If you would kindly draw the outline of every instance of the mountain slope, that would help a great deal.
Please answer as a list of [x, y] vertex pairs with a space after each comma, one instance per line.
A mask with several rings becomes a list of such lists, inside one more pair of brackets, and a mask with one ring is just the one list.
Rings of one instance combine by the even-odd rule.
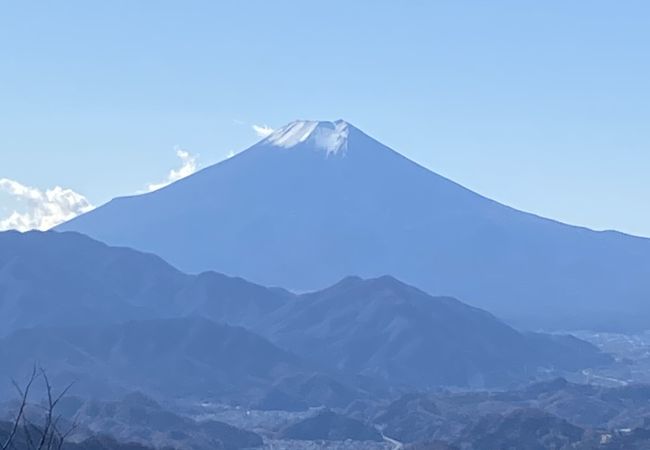
[[357, 420], [346, 417], [327, 410], [288, 426], [280, 434], [283, 439], [311, 441], [344, 441], [348, 440], [357, 441], [371, 441], [380, 442], [383, 440], [381, 434], [373, 427]]
[[[486, 312], [451, 298], [434, 297], [388, 276], [366, 280], [352, 276], [323, 291], [297, 295], [275, 288], [268, 288], [215, 273], [205, 273], [195, 276], [181, 273], [157, 257], [122, 248], [113, 248], [76, 233], [35, 232], [27, 233], [0, 233], [0, 317], [3, 335], [7, 335], [4, 360], [12, 370], [26, 370], [36, 359], [72, 372], [88, 367], [92, 375], [104, 364], [107, 373], [121, 367], [127, 372], [113, 375], [120, 379], [130, 373], [138, 374], [137, 381], [151, 375], [144, 370], [152, 364], [153, 375], [170, 371], [180, 357], [188, 371], [187, 380], [193, 380], [192, 370], [202, 373], [218, 362], [200, 359], [210, 356], [197, 337], [202, 336], [225, 358], [243, 357], [236, 347], [222, 349], [217, 344], [223, 340], [248, 342], [255, 339], [239, 329], [222, 328], [205, 320], [241, 325], [330, 372], [397, 384], [409, 384], [426, 387], [441, 385], [498, 385], [534, 376], [541, 367], [560, 370], [581, 369], [608, 362], [594, 347], [578, 339], [537, 334], [522, 334]], [[342, 387], [322, 377], [302, 378], [298, 386], [278, 385], [279, 393], [304, 401], [309, 398], [338, 404], [351, 397]], [[224, 380], [227, 386], [253, 372], [241, 370], [235, 380]], [[188, 362], [183, 359], [198, 348], [205, 352]], [[298, 375], [294, 370], [266, 382]], [[209, 375], [215, 383], [219, 381], [217, 374]], [[245, 351], [253, 361], [256, 353]]]
[[277, 380], [302, 373], [309, 373], [313, 370], [298, 358], [278, 348], [266, 340], [242, 328], [218, 324], [202, 318], [159, 319], [101, 326], [38, 328], [18, 331], [0, 340], [0, 357], [3, 362], [0, 373], [6, 380], [18, 374], [27, 373], [35, 362], [48, 370], [58, 386], [77, 380], [75, 392], [103, 397], [134, 389], [166, 396], [193, 396], [243, 399], [251, 390], [270, 388]]
[[301, 355], [348, 373], [357, 373], [396, 384], [403, 383], [423, 387], [442, 385], [499, 385], [537, 375], [538, 368], [574, 370], [608, 362], [608, 358], [596, 351], [595, 347], [570, 337], [520, 333], [484, 311], [464, 304], [452, 298], [434, 297], [388, 276], [365, 280], [356, 277], [349, 277], [328, 289], [304, 295], [271, 314], [264, 327], [259, 330], [281, 346]]
[[[58, 325], [100, 321], [109, 323], [113, 321], [153, 317], [169, 306], [173, 299], [171, 294], [183, 284], [186, 276], [157, 257], [122, 248], [109, 248], [104, 244], [75, 233], [62, 234], [33, 232], [23, 234], [16, 232], [0, 233], [0, 336], [16, 329], [41, 325]], [[157, 299], [155, 303], [149, 302], [153, 298]]]
[[240, 276], [264, 284], [302, 290], [320, 289], [350, 274], [371, 277], [390, 274], [436, 295], [451, 295], [526, 326], [604, 328], [643, 326], [650, 313], [650, 240], [612, 232], [597, 232], [563, 224], [511, 209], [474, 193], [410, 161], [345, 122], [318, 122], [298, 121], [284, 127], [242, 153], [158, 191], [134, 197], [119, 198], [58, 228], [79, 231], [111, 244], [124, 245], [156, 253], [181, 269], [192, 272], [212, 270]]
[[86, 324], [108, 324], [130, 320], [192, 316], [202, 316], [236, 325], [245, 325], [248, 320], [256, 320], [282, 304], [293, 295], [278, 289], [268, 289], [243, 280], [214, 273], [207, 273], [196, 276], [183, 274], [156, 256], [124, 248], [111, 247], [76, 233], [34, 232], [25, 233], [5, 232], [0, 234], [0, 337], [22, 328], [42, 326], [72, 326]]
[[127, 395], [116, 401], [89, 400], [78, 397], [69, 397], [62, 399], [61, 410], [64, 418], [74, 422], [84, 429], [80, 432], [102, 433], [116, 437], [121, 441], [136, 442], [146, 445], [153, 445], [157, 448], [205, 450], [223, 449], [227, 450], [248, 449], [261, 447], [263, 442], [260, 436], [252, 432], [243, 430], [218, 421], [206, 420], [198, 422], [188, 417], [175, 413], [148, 397], [136, 392]]
[[505, 415], [483, 417], [475, 425], [468, 427], [464, 434], [459, 440], [460, 447], [475, 450], [484, 450], [516, 448], [523, 450], [566, 449], [576, 448], [585, 435], [585, 430], [550, 414], [534, 409], [517, 409]]

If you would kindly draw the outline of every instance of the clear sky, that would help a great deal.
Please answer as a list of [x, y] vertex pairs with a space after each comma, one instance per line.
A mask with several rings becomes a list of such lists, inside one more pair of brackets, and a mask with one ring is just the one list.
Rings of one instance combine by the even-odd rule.
[[[56, 185], [72, 189], [97, 205], [119, 195], [132, 194], [220, 160], [258, 140], [253, 125], [277, 128], [294, 119], [346, 120], [412, 159], [472, 189], [514, 207], [575, 224], [650, 236], [650, 1], [568, 1], [254, 1], [68, 1], [0, 1], [0, 180], [0, 217], [34, 204], [17, 201], [18, 184], [38, 188], [41, 196]], [[182, 170], [176, 152], [184, 149]]]

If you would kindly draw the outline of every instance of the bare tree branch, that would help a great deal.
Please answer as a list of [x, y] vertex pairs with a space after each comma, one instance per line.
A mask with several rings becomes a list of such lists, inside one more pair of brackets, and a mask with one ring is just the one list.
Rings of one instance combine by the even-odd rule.
[[63, 446], [64, 443], [71, 434], [78, 428], [78, 424], [76, 420], [75, 418], [75, 420], [65, 433], [61, 433], [56, 426], [54, 430], [57, 435], [58, 440], [57, 442], [57, 446], [55, 450], [61, 450]]
[[29, 392], [37, 376], [36, 366], [34, 366], [28, 382], [24, 390], [19, 387], [18, 383], [14, 380], [11, 381], [18, 392], [20, 397], [20, 406], [9, 435], [6, 441], [1, 448], [3, 450], [7, 450], [12, 443], [23, 418], [28, 399]]
[[[46, 371], [41, 368], [38, 372], [36, 365], [26, 386], [23, 390], [14, 380], [13, 384], [19, 394], [20, 406], [12, 426], [11, 432], [0, 450], [16, 449], [16, 436], [21, 424], [24, 434], [24, 444], [27, 450], [61, 450], [65, 441], [77, 428], [76, 420], [69, 429], [64, 432], [59, 431], [59, 424], [62, 419], [62, 415], [55, 415], [56, 407], [73, 386], [72, 382], [57, 395], [54, 395], [52, 386]], [[46, 403], [43, 408], [44, 412], [43, 423], [39, 426], [29, 420], [26, 414], [30, 391], [34, 382], [38, 377], [42, 377], [46, 390]], [[23, 445], [22, 439], [19, 445]]]
[[32, 437], [32, 435], [30, 431], [30, 427], [35, 429], [35, 425], [28, 420], [28, 419], [23, 416], [23, 427], [25, 435], [26, 442], [28, 446], [29, 450], [34, 448], [34, 441]]

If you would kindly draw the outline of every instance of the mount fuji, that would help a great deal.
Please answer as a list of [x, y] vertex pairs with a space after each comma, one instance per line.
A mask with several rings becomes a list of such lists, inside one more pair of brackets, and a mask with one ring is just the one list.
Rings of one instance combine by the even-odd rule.
[[449, 295], [488, 310], [519, 326], [553, 328], [630, 329], [644, 327], [650, 317], [650, 240], [612, 231], [598, 232], [561, 223], [513, 209], [475, 193], [411, 161], [345, 122], [296, 121], [278, 130], [241, 153], [157, 191], [141, 195], [119, 198], [56, 228], [60, 231], [78, 231], [112, 245], [127, 246], [159, 255], [182, 270], [194, 273], [213, 270], [299, 291], [319, 289], [349, 275], [373, 277], [389, 274], [435, 295]]

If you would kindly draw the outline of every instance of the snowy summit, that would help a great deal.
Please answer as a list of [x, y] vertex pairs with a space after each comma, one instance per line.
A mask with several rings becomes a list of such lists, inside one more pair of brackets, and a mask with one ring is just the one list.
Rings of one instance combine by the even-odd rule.
[[305, 144], [312, 148], [324, 151], [329, 155], [332, 154], [344, 153], [347, 149], [348, 138], [351, 126], [346, 122], [342, 120], [338, 120], [333, 122], [323, 121], [314, 121], [301, 120], [292, 122], [269, 135], [263, 142], [270, 145], [283, 148], [293, 148], [301, 144]]

